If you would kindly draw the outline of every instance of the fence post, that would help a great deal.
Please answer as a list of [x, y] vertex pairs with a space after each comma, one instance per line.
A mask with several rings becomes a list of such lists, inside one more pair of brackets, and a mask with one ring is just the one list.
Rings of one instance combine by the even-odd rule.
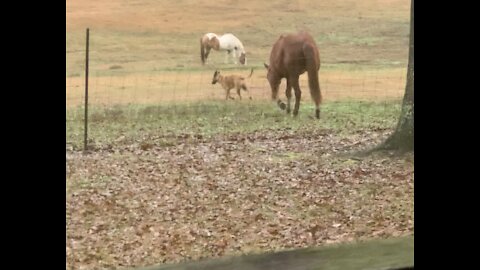
[[89, 28], [87, 28], [86, 31], [86, 55], [85, 76], [85, 106], [84, 127], [84, 151], [87, 151], [87, 147], [88, 129], [88, 78], [89, 50]]

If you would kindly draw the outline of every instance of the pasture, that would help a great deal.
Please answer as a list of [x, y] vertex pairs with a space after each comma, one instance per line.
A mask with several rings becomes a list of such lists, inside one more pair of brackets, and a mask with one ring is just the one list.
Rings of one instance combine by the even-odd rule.
[[[380, 154], [354, 159], [348, 153], [377, 145], [395, 129], [404, 90], [407, 63], [410, 2], [405, 0], [245, 1], [228, 0], [126, 1], [68, 0], [66, 14], [66, 123], [67, 269], [115, 269], [222, 256], [246, 254], [413, 234], [413, 154], [397, 155]], [[263, 62], [268, 62], [271, 46], [280, 34], [308, 29], [320, 49], [321, 66], [319, 76], [323, 98], [321, 120], [313, 119], [314, 104], [310, 97], [305, 74], [301, 76], [302, 101], [297, 119], [280, 111], [270, 100], [270, 91]], [[213, 50], [205, 67], [201, 65], [199, 39], [207, 32], [223, 33], [232, 32], [242, 40], [247, 53], [248, 65], [223, 64], [225, 54]], [[254, 74], [247, 80], [253, 100], [225, 100], [224, 89], [211, 83], [214, 70], [247, 76], [253, 66]], [[91, 152], [82, 154], [85, 47], [85, 30], [90, 27], [89, 143]], [[285, 82], [281, 82], [280, 97], [284, 99]]]

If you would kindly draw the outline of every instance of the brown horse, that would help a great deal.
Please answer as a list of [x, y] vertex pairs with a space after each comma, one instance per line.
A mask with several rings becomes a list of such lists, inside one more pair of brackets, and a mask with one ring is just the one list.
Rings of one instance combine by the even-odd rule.
[[[295, 92], [295, 105], [293, 115], [297, 117], [299, 109], [301, 96], [301, 92], [299, 84], [299, 76], [307, 70], [308, 76], [308, 80], [311, 96], [315, 103], [316, 107], [316, 118], [320, 119], [320, 110], [319, 106], [322, 100], [319, 82], [318, 73], [320, 66], [320, 59], [317, 46], [311, 35], [305, 32], [301, 32], [297, 34], [282, 35], [273, 46], [270, 57], [270, 65], [264, 64], [268, 71], [267, 78], [271, 87], [272, 93], [272, 98], [282, 110], [286, 110], [290, 114], [290, 106], [292, 94], [292, 86]], [[278, 92], [280, 83], [282, 78], [286, 78], [287, 82], [286, 91], [287, 105], [278, 98]]]

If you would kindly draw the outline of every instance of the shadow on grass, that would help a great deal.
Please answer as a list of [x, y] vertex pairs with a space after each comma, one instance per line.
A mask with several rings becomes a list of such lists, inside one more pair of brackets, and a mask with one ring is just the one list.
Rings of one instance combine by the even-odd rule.
[[413, 257], [414, 251], [414, 236], [370, 241], [351, 244], [331, 245], [315, 248], [298, 249], [273, 253], [258, 254], [198, 261], [172, 265], [154, 266], [143, 268], [139, 268], [136, 270], [198, 270], [202, 269], [215, 270], [225, 269], [234, 270], [238, 270], [242, 269], [247, 270], [273, 269], [278, 270], [330, 270], [393, 269], [413, 269], [414, 265]]

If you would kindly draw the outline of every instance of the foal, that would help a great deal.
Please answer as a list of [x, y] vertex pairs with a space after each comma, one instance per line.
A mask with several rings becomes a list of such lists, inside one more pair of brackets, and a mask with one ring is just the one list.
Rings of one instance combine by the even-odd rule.
[[[242, 97], [241, 96], [241, 89], [245, 90], [243, 91], [248, 91], [248, 87], [246, 85], [245, 79], [243, 76], [237, 75], [222, 76], [218, 70], [216, 70], [213, 76], [212, 84], [216, 84], [218, 81], [226, 91], [226, 100], [230, 99], [229, 98], [233, 99], [230, 95], [230, 90], [234, 88], [237, 90], [237, 93], [241, 101]], [[253, 73], [253, 67], [250, 74], [247, 78], [251, 77]], [[252, 99], [251, 95], [249, 98]]]

